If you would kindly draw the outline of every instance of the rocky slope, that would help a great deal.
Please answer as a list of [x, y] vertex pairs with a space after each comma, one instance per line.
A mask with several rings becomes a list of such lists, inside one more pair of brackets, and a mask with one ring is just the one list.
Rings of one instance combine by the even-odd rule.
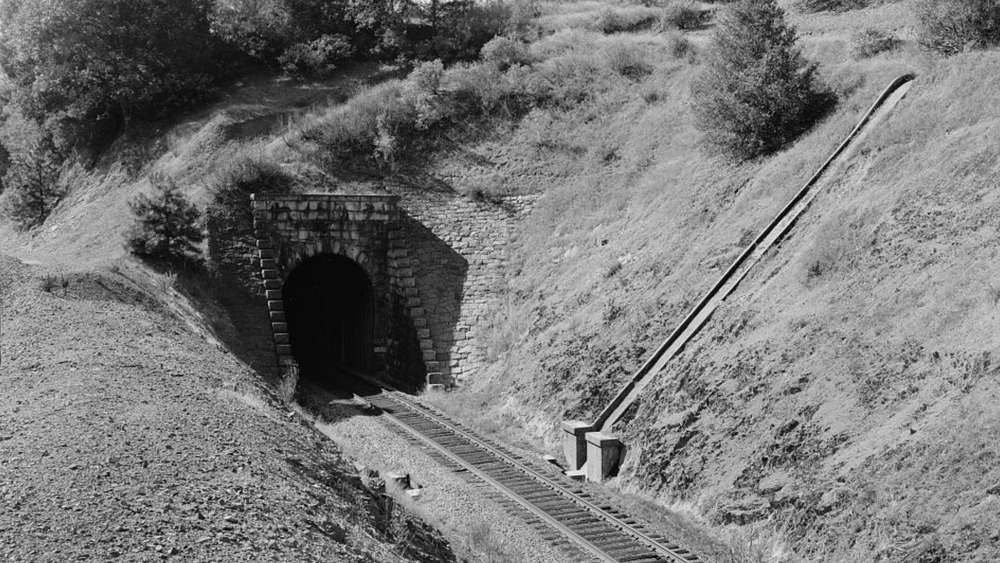
[[199, 327], [199, 316], [174, 313], [165, 303], [180, 301], [169, 286], [156, 287], [146, 271], [124, 263], [112, 270], [78, 274], [25, 264], [0, 256], [0, 290], [3, 297], [0, 377], [6, 390], [0, 397], [0, 560], [9, 561], [125, 560], [242, 561], [455, 561], [447, 543], [425, 525], [406, 516], [366, 489], [335, 445], [257, 384], [255, 376]]

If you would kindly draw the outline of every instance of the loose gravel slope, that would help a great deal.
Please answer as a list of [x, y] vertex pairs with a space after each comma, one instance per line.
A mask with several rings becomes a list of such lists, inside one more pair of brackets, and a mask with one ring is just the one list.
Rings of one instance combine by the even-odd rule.
[[0, 376], [4, 390], [0, 398], [0, 561], [144, 561], [173, 559], [187, 561], [454, 561], [446, 545], [423, 525], [384, 511], [386, 505], [362, 487], [332, 443], [254, 384], [248, 369], [160, 302], [156, 291], [144, 290], [120, 271], [77, 275], [53, 272], [0, 256], [0, 294], [3, 298]]

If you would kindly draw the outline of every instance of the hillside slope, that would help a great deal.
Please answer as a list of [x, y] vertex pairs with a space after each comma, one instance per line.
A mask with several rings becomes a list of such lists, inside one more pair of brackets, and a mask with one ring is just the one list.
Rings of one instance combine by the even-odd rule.
[[651, 390], [626, 432], [640, 445], [626, 470], [627, 477], [672, 494], [692, 495], [714, 504], [710, 510], [718, 520], [752, 521], [768, 517], [789, 525], [792, 536], [806, 553], [868, 553], [877, 560], [921, 560], [939, 552], [948, 561], [991, 561], [1000, 555], [994, 532], [1000, 511], [994, 488], [1000, 476], [992, 460], [997, 456], [995, 337], [990, 330], [997, 323], [997, 197], [991, 183], [996, 171], [995, 135], [1000, 115], [991, 100], [997, 82], [983, 73], [1000, 61], [993, 53], [961, 56], [922, 76], [893, 117], [865, 143], [841, 178], [831, 183], [793, 233], [716, 315], [700, 338]]
[[[996, 435], [995, 326], [998, 304], [996, 195], [990, 188], [996, 169], [995, 53], [969, 53], [941, 61], [905, 50], [864, 62], [847, 58], [846, 38], [858, 23], [876, 21], [888, 28], [906, 23], [890, 19], [898, 4], [812, 20], [804, 35], [805, 50], [823, 62], [822, 72], [842, 94], [835, 114], [789, 149], [764, 161], [736, 167], [704, 156], [683, 103], [685, 74], [675, 74], [674, 96], [609, 118], [602, 142], [617, 144], [624, 163], [645, 150], [655, 155], [647, 166], [609, 180], [580, 179], [553, 187], [521, 234], [519, 272], [509, 280], [509, 329], [515, 342], [478, 386], [506, 397], [493, 408], [497, 416], [517, 420], [554, 448], [559, 418], [591, 418], [747, 242], [765, 224], [836, 145], [878, 91], [896, 74], [914, 70], [919, 78], [890, 118], [856, 149], [783, 244], [760, 264], [677, 361], [651, 387], [623, 434], [630, 450], [617, 487], [661, 498], [662, 503], [689, 502], [715, 524], [765, 524], [781, 530], [798, 555], [809, 561], [992, 561], [997, 559]], [[643, 136], [656, 131], [655, 144]]]
[[256, 376], [199, 328], [197, 316], [178, 315], [165, 304], [178, 298], [172, 289], [160, 294], [146, 272], [126, 264], [112, 271], [67, 272], [26, 265], [8, 257], [0, 257], [0, 292], [3, 300], [2, 379], [6, 390], [0, 397], [0, 560], [9, 561], [121, 560], [248, 561], [428, 561], [455, 560], [444, 540], [418, 521], [410, 521], [363, 487], [354, 470], [324, 436], [258, 386]]

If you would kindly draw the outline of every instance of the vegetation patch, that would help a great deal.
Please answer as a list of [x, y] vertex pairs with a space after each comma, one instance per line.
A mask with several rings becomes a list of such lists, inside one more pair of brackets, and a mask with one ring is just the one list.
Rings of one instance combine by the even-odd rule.
[[745, 160], [773, 152], [793, 140], [814, 123], [832, 102], [832, 95], [821, 86], [817, 80], [815, 63], [809, 63], [801, 55], [795, 31], [784, 22], [784, 13], [773, 0], [744, 0], [731, 6], [722, 16], [715, 30], [702, 73], [692, 86], [694, 108], [701, 127], [710, 142], [739, 160]]

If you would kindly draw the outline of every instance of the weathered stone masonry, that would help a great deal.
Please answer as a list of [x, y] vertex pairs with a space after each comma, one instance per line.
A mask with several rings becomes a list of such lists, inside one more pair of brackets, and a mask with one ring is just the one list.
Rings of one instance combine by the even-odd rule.
[[[445, 383], [466, 378], [485, 365], [485, 357], [476, 340], [481, 321], [487, 318], [498, 291], [504, 287], [504, 271], [508, 258], [508, 247], [516, 226], [532, 209], [537, 196], [519, 196], [504, 198], [500, 203], [473, 201], [452, 195], [427, 196], [405, 198], [401, 203], [412, 220], [404, 223], [403, 236], [408, 242], [417, 286], [424, 301], [425, 314], [436, 354]], [[465, 268], [458, 284], [453, 280], [455, 268]]]
[[328, 194], [261, 196], [252, 201], [262, 282], [266, 292], [280, 364], [291, 357], [281, 287], [290, 272], [305, 259], [324, 253], [346, 256], [360, 265], [371, 280], [375, 297], [375, 371], [388, 381], [398, 383], [414, 376], [402, 373], [415, 357], [423, 360], [428, 382], [449, 384], [470, 374], [483, 365], [483, 357], [475, 341], [479, 322], [486, 317], [496, 289], [502, 287], [509, 239], [517, 222], [532, 208], [533, 197], [509, 198], [500, 204], [470, 201], [453, 196], [422, 196], [404, 199], [387, 195], [351, 196]]

